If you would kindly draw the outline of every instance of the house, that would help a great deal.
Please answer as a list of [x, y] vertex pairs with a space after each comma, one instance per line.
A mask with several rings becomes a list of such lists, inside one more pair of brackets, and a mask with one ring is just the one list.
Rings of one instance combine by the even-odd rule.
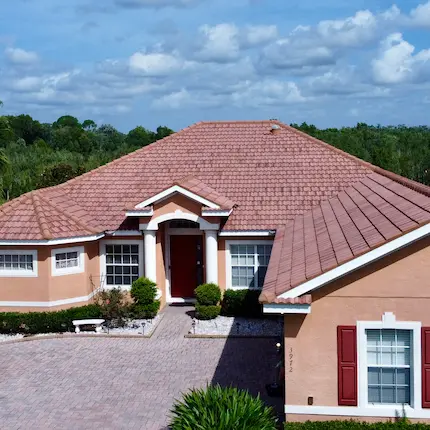
[[430, 420], [430, 188], [382, 170], [277, 121], [246, 121], [242, 122], [202, 122], [58, 186], [30, 192], [0, 207], [0, 311], [54, 310], [89, 303], [98, 288], [127, 287], [142, 274], [155, 281], [162, 304], [189, 301], [196, 286], [204, 281], [218, 283], [222, 289], [260, 288], [264, 312], [285, 316], [285, 411], [289, 420], [342, 418], [383, 419], [405, 413], [409, 418]]

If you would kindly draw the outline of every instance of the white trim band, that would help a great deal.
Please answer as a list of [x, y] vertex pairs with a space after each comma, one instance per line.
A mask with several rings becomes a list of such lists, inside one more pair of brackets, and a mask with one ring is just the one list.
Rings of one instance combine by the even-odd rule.
[[126, 217], [143, 217], [152, 216], [154, 212], [153, 213], [153, 209], [145, 211], [143, 210], [139, 211], [139, 210], [130, 211], [126, 211]]
[[208, 210], [202, 209], [202, 216], [209, 217], [228, 217], [233, 211], [233, 209], [229, 210]]
[[279, 298], [295, 298], [321, 287], [330, 282], [354, 271], [382, 258], [430, 234], [430, 223], [389, 242], [350, 261], [344, 264], [302, 284], [280, 295]]
[[76, 303], [85, 302], [91, 299], [97, 292], [97, 290], [86, 296], [83, 296], [53, 301], [40, 302], [34, 301], [0, 301], [0, 307], [54, 307]]
[[223, 231], [219, 233], [219, 236], [224, 237], [271, 237], [275, 235], [275, 231], [273, 230], [266, 230], [246, 231], [236, 230], [234, 231]]
[[311, 304], [263, 304], [263, 313], [268, 314], [311, 314]]
[[153, 203], [158, 202], [167, 198], [174, 194], [179, 193], [208, 207], [214, 209], [220, 209], [219, 205], [216, 204], [178, 185], [175, 185], [157, 194], [150, 198], [135, 206], [135, 209], [140, 209], [153, 204]]
[[85, 236], [66, 238], [46, 240], [0, 240], [0, 246], [10, 246], [14, 245], [21, 246], [25, 246], [38, 245], [43, 246], [48, 245], [58, 245], [75, 243], [95, 241], [100, 239], [105, 236], [104, 232], [99, 234], [90, 236]]

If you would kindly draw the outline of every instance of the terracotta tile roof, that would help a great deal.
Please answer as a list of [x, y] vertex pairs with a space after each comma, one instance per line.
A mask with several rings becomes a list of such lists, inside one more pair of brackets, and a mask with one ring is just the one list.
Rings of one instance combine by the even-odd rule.
[[98, 231], [83, 224], [81, 220], [70, 214], [66, 213], [41, 196], [40, 191], [35, 191], [24, 195], [0, 207], [0, 238], [6, 238], [10, 240], [47, 240], [55, 238], [64, 238], [76, 236], [87, 236], [92, 235]]
[[[47, 218], [45, 206], [51, 211], [59, 211], [62, 226], [49, 226], [49, 232], [53, 237], [76, 236], [86, 231], [100, 232], [119, 229], [126, 224], [125, 208], [131, 208], [176, 183], [217, 201], [223, 207], [231, 208], [234, 202], [235, 208], [223, 227], [223, 231], [236, 230], [271, 230], [287, 223], [344, 190], [351, 184], [363, 180], [378, 169], [331, 146], [279, 122], [273, 121], [246, 121], [242, 122], [205, 122], [196, 124], [137, 151], [58, 186], [37, 191], [43, 210], [37, 210], [28, 194], [0, 207], [0, 239], [13, 239], [18, 236], [28, 239], [48, 235], [43, 217]], [[417, 189], [423, 186], [410, 181], [408, 187]], [[273, 133], [272, 124], [278, 124], [280, 129]], [[320, 210], [326, 212], [335, 210], [323, 206]], [[398, 183], [406, 183], [405, 179], [397, 178]], [[32, 231], [36, 225], [38, 233]], [[391, 229], [388, 223], [384, 228]]]
[[[271, 257], [260, 301], [265, 303], [278, 302], [277, 296], [303, 283], [406, 233], [430, 222], [430, 188], [425, 186], [411, 188], [408, 180], [404, 185], [392, 179], [400, 180], [398, 176], [384, 175], [375, 172], [365, 177], [346, 188], [338, 194], [296, 218], [277, 230]], [[422, 194], [415, 189], [427, 194]]]

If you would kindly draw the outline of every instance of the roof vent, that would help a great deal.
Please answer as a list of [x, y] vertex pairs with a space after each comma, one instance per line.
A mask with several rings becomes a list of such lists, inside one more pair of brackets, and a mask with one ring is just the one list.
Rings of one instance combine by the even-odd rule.
[[271, 132], [273, 134], [278, 133], [281, 129], [281, 127], [280, 126], [276, 124], [272, 124], [271, 127], [270, 133]]

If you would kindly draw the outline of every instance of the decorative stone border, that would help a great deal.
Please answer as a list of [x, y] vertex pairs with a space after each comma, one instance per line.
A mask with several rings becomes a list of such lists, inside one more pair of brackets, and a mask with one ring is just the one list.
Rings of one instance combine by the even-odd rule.
[[89, 338], [105, 338], [128, 339], [148, 339], [152, 337], [163, 319], [164, 313], [158, 314], [159, 318], [158, 320], [149, 333], [145, 334], [131, 334], [121, 333], [123, 334], [115, 333], [93, 333], [89, 332], [73, 333], [71, 332], [28, 335], [23, 337], [14, 337], [9, 340], [5, 340], [0, 342], [0, 346], [15, 343], [49, 339], [66, 339]]
[[272, 318], [255, 318], [233, 317], [219, 316], [212, 320], [201, 320], [193, 319], [189, 329], [185, 337], [190, 338], [278, 338], [283, 336], [283, 320]]

